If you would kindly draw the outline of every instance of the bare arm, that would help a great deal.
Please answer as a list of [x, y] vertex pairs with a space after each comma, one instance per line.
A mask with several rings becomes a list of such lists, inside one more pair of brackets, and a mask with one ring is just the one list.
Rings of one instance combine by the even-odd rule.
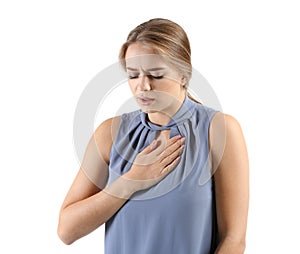
[[[91, 138], [87, 146], [82, 164], [76, 177], [65, 198], [60, 211], [58, 229], [58, 235], [64, 243], [69, 244], [92, 231], [99, 226], [113, 214], [126, 200], [119, 199], [112, 197], [101, 191], [104, 187], [106, 183], [108, 175], [109, 152], [112, 142], [111, 128], [112, 122], [111, 118], [100, 125]], [[100, 213], [102, 215], [97, 218], [96, 214]], [[106, 207], [104, 212], [100, 210]]]
[[[248, 211], [249, 193], [249, 165], [247, 151], [245, 141], [239, 123], [231, 116], [218, 113], [213, 120], [210, 131], [210, 140], [213, 164], [217, 169], [214, 175], [215, 183], [216, 199], [217, 217], [220, 242], [215, 254], [244, 254]], [[222, 137], [225, 133], [225, 143], [222, 142]]]
[[[164, 150], [156, 143], [153, 144], [144, 149], [137, 157], [131, 169], [125, 174], [110, 185], [104, 188], [108, 175], [109, 156], [112, 143], [112, 133], [111, 129], [113, 120], [109, 119], [99, 126], [87, 147], [84, 159], [79, 171], [64, 201], [60, 212], [58, 228], [58, 235], [64, 243], [69, 244], [90, 233], [104, 223], [119, 210], [130, 197], [136, 191], [150, 187], [159, 181], [178, 165], [179, 155], [182, 150], [182, 141], [177, 137], [169, 140]], [[151, 163], [142, 165], [137, 161], [141, 160], [145, 161], [146, 157]]]

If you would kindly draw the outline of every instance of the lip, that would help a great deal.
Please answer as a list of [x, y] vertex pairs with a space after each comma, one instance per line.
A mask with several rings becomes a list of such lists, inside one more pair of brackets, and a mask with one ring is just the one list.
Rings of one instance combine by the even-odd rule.
[[148, 106], [152, 104], [155, 100], [154, 98], [145, 97], [141, 96], [137, 97], [137, 99], [138, 103], [144, 106]]

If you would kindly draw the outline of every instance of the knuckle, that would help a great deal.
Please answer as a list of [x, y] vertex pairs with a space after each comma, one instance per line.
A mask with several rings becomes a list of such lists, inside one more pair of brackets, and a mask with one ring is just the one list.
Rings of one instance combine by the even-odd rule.
[[181, 146], [183, 144], [182, 140], [178, 140], [176, 143], [176, 144]]

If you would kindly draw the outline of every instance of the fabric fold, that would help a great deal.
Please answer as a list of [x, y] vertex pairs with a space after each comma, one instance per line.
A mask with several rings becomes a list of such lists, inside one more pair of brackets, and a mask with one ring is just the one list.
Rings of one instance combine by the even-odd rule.
[[[166, 126], [159, 126], [149, 121], [146, 113], [140, 110], [122, 115], [120, 127], [116, 139], [118, 142], [113, 144], [113, 148], [111, 152], [111, 160], [115, 164], [110, 166], [110, 176], [108, 181], [108, 185], [121, 175], [128, 171], [132, 165], [136, 156], [157, 137], [160, 131], [166, 130], [170, 130], [170, 137], [178, 135], [186, 137], [184, 150], [183, 150], [179, 164], [163, 179], [151, 188], [137, 192], [132, 197], [132, 199], [142, 200], [161, 196], [166, 194], [178, 186], [196, 167], [198, 172], [202, 172], [203, 179], [198, 181], [204, 183], [210, 178], [209, 169], [208, 153], [202, 153], [201, 151], [208, 151], [208, 145], [206, 136], [200, 135], [204, 129], [208, 129], [208, 125], [212, 116], [216, 111], [212, 109], [196, 103], [186, 96], [184, 102]], [[206, 130], [205, 135], [208, 134]], [[200, 179], [201, 175], [198, 177]]]

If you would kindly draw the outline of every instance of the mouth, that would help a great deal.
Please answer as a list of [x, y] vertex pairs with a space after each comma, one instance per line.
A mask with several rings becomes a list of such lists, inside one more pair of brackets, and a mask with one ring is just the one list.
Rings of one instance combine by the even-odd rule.
[[155, 100], [156, 99], [142, 96], [138, 96], [137, 99], [137, 101], [140, 105], [147, 106], [151, 105]]

